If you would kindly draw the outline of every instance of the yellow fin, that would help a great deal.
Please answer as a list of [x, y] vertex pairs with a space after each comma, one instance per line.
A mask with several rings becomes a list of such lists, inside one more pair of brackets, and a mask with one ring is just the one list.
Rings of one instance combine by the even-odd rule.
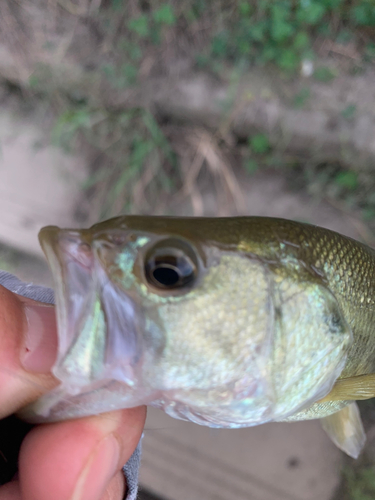
[[357, 403], [353, 402], [336, 413], [320, 419], [323, 428], [335, 444], [343, 451], [353, 458], [358, 458], [366, 440], [366, 436], [363, 427]]
[[368, 374], [337, 380], [329, 394], [319, 401], [319, 403], [331, 401], [350, 400], [363, 400], [375, 397], [375, 374]]

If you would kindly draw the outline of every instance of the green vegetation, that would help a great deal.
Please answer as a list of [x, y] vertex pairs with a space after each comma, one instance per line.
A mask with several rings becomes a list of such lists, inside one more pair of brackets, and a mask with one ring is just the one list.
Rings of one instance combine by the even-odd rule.
[[330, 81], [337, 76], [335, 71], [328, 67], [322, 66], [324, 67], [320, 67], [316, 68], [313, 74], [314, 78], [319, 81], [324, 82], [328, 82]]
[[341, 116], [347, 120], [351, 120], [355, 117], [356, 111], [356, 106], [351, 104], [352, 105], [349, 105], [344, 109], [341, 111]]
[[294, 101], [293, 103], [295, 108], [300, 108], [304, 107], [304, 106], [310, 97], [310, 89], [305, 87], [300, 90], [294, 97]]
[[350, 171], [340, 171], [335, 177], [335, 181], [337, 185], [343, 188], [345, 188], [351, 191], [355, 190], [358, 186], [358, 175], [356, 172]]
[[[136, 6], [113, 0], [107, 7], [100, 10], [96, 20], [112, 42], [108, 48], [109, 61], [102, 65], [103, 73], [115, 88], [122, 88], [136, 84], [144, 59], [151, 51], [154, 55], [168, 47], [168, 51], [184, 56], [189, 52], [189, 57], [193, 57], [198, 67], [204, 67], [222, 74], [226, 63], [263, 65], [273, 63], [286, 73], [293, 73], [299, 68], [302, 60], [313, 60], [325, 41], [329, 39], [333, 52], [336, 46], [344, 47], [348, 44], [355, 46], [362, 60], [375, 60], [374, 32], [375, 28], [375, 5], [373, 0], [260, 0], [251, 1], [235, 0], [229, 2], [222, 0], [212, 2], [205, 0], [160, 0], [141, 2]], [[336, 76], [336, 71], [328, 67], [316, 68], [314, 77], [322, 81], [329, 81]], [[357, 59], [353, 65], [361, 63]]]
[[365, 466], [362, 468], [357, 468], [345, 467], [343, 473], [343, 480], [341, 500], [373, 500], [375, 496], [375, 466]]
[[[239, 0], [228, 2], [221, 0], [210, 2], [206, 0], [192, 0], [183, 2], [159, 0], [152, 2], [143, 2], [143, 6], [136, 11], [129, 7], [127, 26], [127, 42], [120, 41], [124, 50], [133, 61], [141, 58], [143, 49], [147, 44], [161, 45], [178, 34], [189, 39], [189, 30], [199, 31], [199, 42], [192, 41], [190, 49], [195, 53], [197, 64], [201, 66], [207, 65], [213, 67], [215, 60], [238, 62], [244, 60], [248, 63], [263, 64], [273, 62], [286, 71], [295, 71], [302, 58], [313, 59], [315, 55], [313, 42], [317, 39], [329, 39], [338, 44], [356, 43], [364, 50], [363, 55], [371, 56], [374, 51], [374, 44], [370, 34], [375, 27], [375, 8], [372, 0], [281, 0], [277, 2], [270, 0], [243, 1]], [[113, 10], [120, 9], [118, 1], [112, 1]]]
[[270, 150], [270, 146], [268, 138], [265, 134], [255, 134], [255, 135], [249, 137], [249, 144], [250, 148], [254, 153], [258, 154], [262, 154], [266, 153]]
[[92, 109], [86, 106], [67, 109], [60, 115], [52, 132], [53, 143], [68, 150], [74, 147], [83, 138], [91, 147], [96, 157], [100, 159], [99, 164], [83, 188], [88, 191], [94, 188], [101, 207], [101, 216], [104, 218], [122, 211], [140, 210], [142, 203], [142, 210], [149, 209], [157, 204], [157, 197], [163, 192], [170, 193], [179, 176], [176, 170], [176, 157], [167, 139], [151, 113], [137, 108], [121, 112], [112, 112]]
[[[313, 196], [319, 198], [324, 197], [336, 207], [346, 212], [355, 212], [374, 229], [375, 215], [375, 185], [373, 171], [354, 171], [345, 166], [335, 162], [329, 163], [314, 163], [312, 159], [307, 163], [302, 163], [299, 159], [295, 159], [289, 162], [289, 167], [286, 172], [292, 186], [296, 189], [304, 188]], [[284, 161], [283, 166], [284, 170], [288, 164]], [[366, 243], [372, 244], [372, 239]]]
[[367, 0], [354, 2], [343, 0], [283, 0], [276, 2], [269, 0], [260, 0], [253, 2], [246, 2], [242, 1], [232, 2], [223, 11], [221, 27], [215, 29], [210, 46], [211, 55], [215, 57], [237, 60], [245, 57], [249, 61], [259, 64], [274, 62], [283, 70], [292, 71], [296, 69], [303, 58], [310, 59], [314, 58], [313, 41], [319, 38], [328, 38], [335, 42], [341, 43], [356, 40], [361, 34], [360, 28], [375, 27], [375, 8], [372, 0]]
[[[322, 51], [324, 47], [345, 51], [348, 46], [356, 55], [344, 69], [327, 61], [316, 65], [311, 80], [306, 80], [302, 88], [287, 99], [297, 109], [313, 105], [311, 82], [316, 81], [328, 84], [343, 72], [375, 61], [375, 5], [373, 0], [259, 0], [252, 1], [161, 0], [126, 3], [116, 0], [107, 0], [95, 13], [90, 14], [104, 50], [97, 55], [95, 70], [104, 81], [106, 94], [121, 90], [131, 93], [151, 77], [164, 75], [173, 61], [189, 59], [191, 69], [203, 69], [227, 81], [236, 90], [223, 106], [223, 122], [230, 119], [240, 76], [253, 66], [266, 66], [290, 82], [295, 79], [303, 61], [311, 61], [331, 53]], [[188, 170], [181, 168], [180, 162], [189, 163], [194, 156], [190, 151], [189, 161], [181, 156], [181, 147], [177, 153], [174, 134], [156, 119], [153, 111], [129, 99], [118, 106], [92, 104], [89, 97], [77, 93], [77, 97], [59, 98], [59, 115], [52, 133], [53, 142], [67, 149], [83, 142], [89, 145], [94, 157], [93, 173], [85, 187], [89, 195], [99, 193], [104, 217], [123, 210], [145, 211], [183, 187]], [[272, 145], [269, 137], [260, 130], [248, 138], [245, 146], [228, 152], [227, 139], [220, 123], [216, 132], [212, 131], [213, 143], [217, 144], [217, 152], [239, 164], [250, 174], [262, 168], [277, 168], [292, 172], [292, 183], [307, 187], [311, 194], [341, 201], [346, 207], [359, 209], [366, 220], [375, 220], [374, 181], [366, 174], [353, 171], [346, 165], [315, 162], [313, 156], [303, 166], [301, 158], [289, 158], [285, 152], [288, 144]], [[349, 105], [340, 110], [340, 118], [349, 122], [357, 116], [356, 105]], [[31, 76], [29, 86], [37, 91], [43, 83], [50, 81], [45, 67], [45, 77]]]

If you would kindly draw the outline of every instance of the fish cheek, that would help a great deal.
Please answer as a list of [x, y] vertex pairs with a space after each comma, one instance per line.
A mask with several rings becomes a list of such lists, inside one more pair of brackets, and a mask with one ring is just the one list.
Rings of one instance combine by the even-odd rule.
[[267, 368], [262, 361], [267, 357], [272, 329], [272, 318], [269, 298], [270, 294], [267, 270], [261, 263], [239, 256], [223, 255], [217, 265], [211, 267], [198, 287], [183, 297], [171, 298], [158, 306], [158, 324], [162, 326], [165, 336], [165, 347], [157, 363], [155, 376], [165, 389], [200, 389], [217, 387], [240, 380], [245, 376], [252, 378], [265, 377]]

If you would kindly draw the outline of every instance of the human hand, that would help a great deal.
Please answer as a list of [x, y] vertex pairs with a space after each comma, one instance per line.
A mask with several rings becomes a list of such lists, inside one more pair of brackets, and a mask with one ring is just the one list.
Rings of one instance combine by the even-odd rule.
[[[132, 409], [112, 412], [101, 415], [32, 427], [20, 447], [18, 473], [12, 481], [0, 487], [0, 500], [88, 500], [122, 500], [126, 490], [125, 480], [121, 470], [134, 451], [141, 437], [146, 415], [145, 406]], [[49, 373], [56, 355], [57, 338], [54, 308], [17, 295], [0, 286], [0, 419], [10, 415], [57, 385], [58, 381]], [[4, 455], [1, 448], [2, 438], [0, 426], [0, 455]]]

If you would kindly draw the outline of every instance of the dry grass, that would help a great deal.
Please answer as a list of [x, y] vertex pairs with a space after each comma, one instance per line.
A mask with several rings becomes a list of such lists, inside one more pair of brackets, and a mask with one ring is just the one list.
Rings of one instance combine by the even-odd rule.
[[[2, 0], [0, 4], [0, 33], [3, 41], [18, 58], [20, 68], [26, 68], [26, 82], [28, 65], [37, 53], [40, 60], [72, 60], [78, 68], [90, 63], [93, 72], [106, 81], [107, 89], [131, 94], [131, 89], [155, 75], [164, 77], [167, 83], [169, 74], [190, 74], [197, 69], [195, 57], [202, 54], [210, 57], [210, 65], [215, 57], [209, 53], [212, 38], [215, 34], [233, 29], [246, 18], [248, 29], [268, 13], [260, 8], [255, 19], [240, 15], [240, 6], [245, 2], [217, 0], [213, 2], [195, 2], [191, 0], [143, 2], [132, 0], [126, 1], [126, 12], [118, 0]], [[100, 102], [100, 90], [94, 110], [89, 96], [80, 89], [75, 89], [73, 84], [70, 90], [53, 87], [44, 99], [49, 101], [59, 118], [72, 114], [65, 124], [73, 130], [72, 137], [76, 147], [86, 144], [93, 166], [93, 180], [87, 192], [103, 208], [102, 217], [126, 210], [141, 213], [166, 210], [171, 202], [190, 200], [195, 215], [203, 214], [201, 183], [202, 177], [208, 178], [216, 193], [217, 213], [223, 215], [231, 206], [231, 212], [242, 213], [244, 209], [244, 195], [237, 180], [235, 164], [241, 154], [235, 144], [231, 144], [228, 131], [238, 103], [233, 103], [216, 130], [207, 130], [198, 126], [187, 128], [156, 123], [152, 131], [138, 115], [125, 126], [111, 117], [120, 109], [109, 109], [111, 100]], [[360, 55], [356, 43], [343, 44], [323, 38], [318, 40], [322, 54], [330, 56], [334, 55], [358, 62]], [[163, 5], [172, 6], [173, 22], [164, 21], [156, 23], [154, 13]], [[147, 16], [147, 34], [130, 27], [129, 20], [138, 20]], [[130, 98], [125, 98], [120, 107], [123, 113], [137, 111]], [[338, 31], [343, 22], [339, 14], [330, 16], [331, 29]], [[144, 158], [134, 160], [134, 150], [145, 148]], [[200, 15], [192, 16], [191, 11], [203, 5], [207, 7]], [[79, 123], [81, 108], [88, 114], [85, 124]], [[151, 31], [155, 28], [160, 39], [157, 43], [152, 40]], [[212, 64], [204, 69], [228, 79], [228, 74], [214, 73]], [[124, 68], [134, 72], [132, 81], [128, 74], [124, 74]], [[255, 163], [261, 166], [264, 158], [257, 156]], [[143, 112], [152, 114], [145, 102]], [[47, 76], [43, 80], [42, 91], [46, 89]], [[367, 41], [369, 35], [365, 29], [363, 36]], [[238, 57], [231, 53], [232, 63]], [[343, 2], [348, 9], [351, 2]], [[271, 2], [262, 2], [270, 8]], [[230, 35], [229, 44], [235, 39]], [[115, 4], [121, 6], [116, 12]]]
[[184, 129], [180, 131], [180, 139], [176, 146], [177, 151], [179, 155], [183, 181], [182, 186], [175, 196], [179, 201], [189, 196], [193, 207], [194, 215], [203, 215], [203, 201], [198, 180], [200, 175], [205, 171], [211, 179], [216, 191], [218, 215], [226, 215], [228, 207], [234, 207], [238, 214], [245, 210], [244, 195], [233, 170], [230, 152], [225, 144], [220, 145], [220, 139], [214, 134], [204, 129], [198, 128]]

